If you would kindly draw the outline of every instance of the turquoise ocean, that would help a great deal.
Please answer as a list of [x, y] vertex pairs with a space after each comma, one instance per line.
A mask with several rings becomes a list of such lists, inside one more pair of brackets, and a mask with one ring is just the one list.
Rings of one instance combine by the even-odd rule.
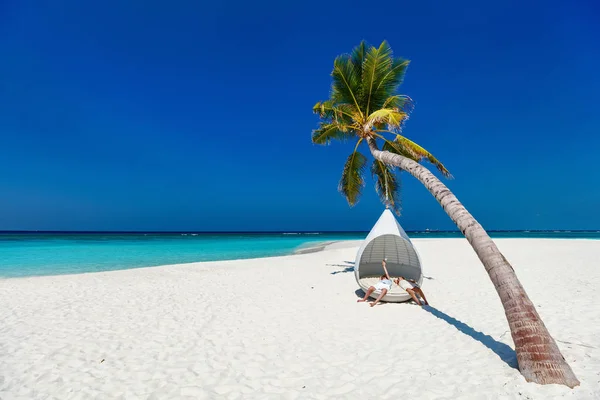
[[[0, 278], [79, 273], [104, 271], [193, 262], [278, 256], [292, 254], [300, 250], [339, 240], [360, 240], [366, 238], [367, 232], [327, 233], [314, 232], [310, 233], [114, 233], [97, 232], [83, 233], [50, 232], [46, 233], [22, 232], [0, 232]], [[535, 238], [600, 239], [600, 231], [521, 231], [517, 232], [489, 232], [493, 238]], [[408, 232], [412, 238], [436, 238], [463, 237], [459, 232], [429, 232]]]

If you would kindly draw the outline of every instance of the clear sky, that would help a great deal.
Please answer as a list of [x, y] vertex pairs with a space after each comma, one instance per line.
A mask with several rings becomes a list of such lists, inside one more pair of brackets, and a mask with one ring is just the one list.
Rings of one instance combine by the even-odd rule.
[[[596, 1], [484, 1], [298, 2], [115, 1], [54, 1], [2, 0], [0, 10], [0, 230], [369, 230], [382, 210], [370, 177], [359, 205], [350, 209], [336, 187], [351, 144], [311, 145], [310, 135], [317, 122], [311, 107], [328, 96], [334, 56], [349, 51], [363, 39], [375, 45], [387, 39], [397, 55], [412, 60], [401, 92], [415, 99], [416, 108], [403, 133], [435, 154], [455, 176], [447, 184], [486, 229], [600, 229], [600, 179], [598, 172], [600, 145], [600, 4]], [[456, 229], [431, 195], [413, 178], [403, 173], [403, 224], [406, 229]]]

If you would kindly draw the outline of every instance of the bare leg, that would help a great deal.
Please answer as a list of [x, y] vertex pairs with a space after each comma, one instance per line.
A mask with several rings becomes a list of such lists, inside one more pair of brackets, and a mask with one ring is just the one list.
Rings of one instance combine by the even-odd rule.
[[425, 305], [429, 305], [429, 304], [425, 296], [423, 290], [419, 288], [414, 288], [415, 292], [424, 300]]
[[371, 294], [375, 291], [375, 287], [374, 286], [370, 286], [372, 287], [369, 287], [365, 295], [362, 299], [358, 299], [357, 302], [365, 302]]
[[387, 293], [387, 289], [382, 289], [382, 291], [381, 293], [374, 302], [370, 303], [371, 308], [372, 307], [376, 305]]
[[413, 289], [406, 289], [407, 292], [418, 305], [422, 306], [421, 302], [420, 302]]

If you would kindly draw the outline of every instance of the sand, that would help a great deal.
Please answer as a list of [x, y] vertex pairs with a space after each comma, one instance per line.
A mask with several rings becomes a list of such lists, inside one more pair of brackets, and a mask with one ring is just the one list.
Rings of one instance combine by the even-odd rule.
[[557, 385], [527, 384], [516, 368], [514, 348], [501, 305], [483, 268], [465, 239], [418, 239], [414, 241], [422, 257], [427, 278], [422, 286], [433, 307], [427, 310], [412, 304], [383, 304], [372, 308], [366, 303], [356, 303], [358, 287], [351, 269], [358, 243], [336, 243], [319, 252], [272, 258], [199, 263], [76, 275], [6, 279], [0, 281], [0, 399], [22, 399], [312, 399], [341, 398], [347, 399], [412, 397], [423, 399], [554, 399], [600, 399], [600, 241], [582, 240], [500, 239], [496, 242], [512, 264], [550, 331], [582, 384], [573, 390]]

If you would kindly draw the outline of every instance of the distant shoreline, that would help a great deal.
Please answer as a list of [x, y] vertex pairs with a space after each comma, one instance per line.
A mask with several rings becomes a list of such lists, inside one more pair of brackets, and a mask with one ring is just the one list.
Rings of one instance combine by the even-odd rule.
[[354, 240], [350, 239], [348, 240], [338, 240], [334, 241], [318, 242], [311, 246], [303, 247], [298, 249], [294, 251], [293, 255], [305, 254], [318, 252], [331, 249], [350, 248], [355, 247], [359, 247], [363, 240]]
[[[101, 231], [85, 230], [81, 231], [59, 230], [0, 230], [0, 234], [133, 234], [182, 235], [186, 234], [207, 235], [232, 235], [236, 234], [251, 235], [309, 235], [332, 234], [368, 234], [369, 231], [269, 231]], [[488, 233], [587, 233], [600, 233], [600, 229], [562, 229], [532, 230], [525, 229], [521, 230], [487, 230]], [[459, 230], [432, 230], [407, 230], [407, 234], [457, 234], [462, 235]]]
[[[332, 240], [331, 236], [335, 236], [335, 240], [354, 240], [358, 238], [365, 239], [369, 232], [347, 231], [295, 232], [161, 232], [75, 231], [0, 231], [0, 243], [15, 240], [25, 241], [29, 240], [66, 239], [74, 238], [83, 240], [100, 238], [107, 241], [156, 239], [161, 238], [181, 238], [181, 240], [206, 239], [213, 237], [222, 240], [247, 238], [252, 239], [268, 238], [305, 240], [309, 242], [321, 242]], [[509, 238], [551, 239], [583, 239], [600, 240], [600, 230], [496, 230], [487, 230], [492, 239]], [[444, 231], [430, 230], [428, 231], [407, 231], [408, 236], [413, 239], [422, 238], [464, 238], [463, 234], [458, 231]]]
[[[53, 276], [135, 269], [149, 267], [195, 263], [258, 259], [316, 253], [326, 250], [340, 249], [359, 246], [366, 237], [325, 237], [313, 236], [313, 239], [295, 237], [291, 242], [286, 239], [257, 237], [223, 237], [213, 238], [200, 236], [194, 237], [185, 236], [180, 238], [176, 236], [166, 237], [129, 237], [112, 238], [108, 235], [102, 236], [15, 236], [7, 235], [0, 238], [0, 252], [5, 257], [0, 268], [0, 280], [37, 276]], [[546, 241], [555, 244], [575, 242], [600, 242], [600, 234], [593, 237], [574, 237], [564, 238], [557, 236], [535, 237], [493, 237], [498, 244], [516, 241], [531, 242]], [[467, 241], [461, 234], [453, 237], [434, 235], [426, 235], [419, 237], [411, 236], [414, 244], [435, 242], [458, 243]], [[277, 242], [279, 247], [270, 247]]]

